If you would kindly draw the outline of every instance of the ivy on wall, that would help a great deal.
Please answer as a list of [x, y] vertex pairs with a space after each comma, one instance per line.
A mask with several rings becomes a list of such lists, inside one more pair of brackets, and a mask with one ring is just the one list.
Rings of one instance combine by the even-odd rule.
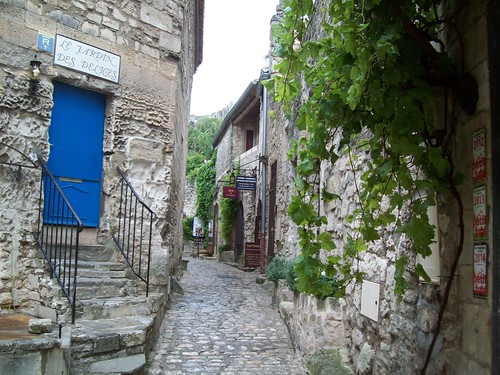
[[[215, 185], [215, 178], [216, 172], [215, 170], [216, 152], [214, 152], [210, 160], [199, 167], [196, 177], [196, 216], [200, 218], [206, 226], [207, 226], [211, 217], [213, 202], [213, 197]], [[204, 232], [208, 233], [208, 229], [206, 227]]]
[[[240, 200], [231, 198], [222, 198], [220, 205], [221, 236], [225, 245], [232, 246], [233, 240], [233, 235], [234, 229], [237, 213], [238, 207]], [[237, 175], [239, 174], [240, 164], [239, 159], [233, 172]], [[227, 185], [231, 185], [230, 184], [226, 182]]]
[[[380, 240], [388, 228], [397, 235], [406, 235], [411, 241], [414, 253], [429, 257], [435, 229], [429, 222], [427, 208], [436, 204], [435, 197], [440, 193], [451, 192], [461, 212], [462, 204], [456, 187], [463, 177], [455, 170], [448, 142], [454, 131], [454, 116], [437, 116], [442, 107], [432, 105], [440, 100], [451, 107], [444, 107], [443, 113], [456, 113], [458, 74], [446, 54], [440, 33], [450, 20], [440, 18], [438, 10], [439, 0], [345, 0], [339, 1], [283, 0], [281, 20], [273, 26], [274, 54], [278, 62], [272, 80], [266, 83], [297, 127], [308, 134], [296, 141], [288, 156], [298, 159], [295, 197], [290, 200], [289, 215], [298, 226], [301, 252], [295, 264], [300, 291], [320, 296], [342, 296], [348, 283], [362, 280], [363, 275], [353, 266], [370, 241]], [[335, 251], [336, 246], [331, 234], [325, 231], [328, 218], [320, 213], [318, 201], [329, 202], [340, 199], [338, 192], [328, 191], [320, 177], [321, 167], [328, 163], [335, 166], [340, 157], [349, 160], [358, 201], [357, 208], [344, 220], [353, 230], [341, 251]], [[429, 279], [422, 266], [409, 264], [407, 254], [402, 253], [395, 261], [395, 294], [401, 298], [408, 287], [408, 278], [414, 275]], [[440, 123], [449, 127], [447, 135], [438, 130]], [[330, 253], [325, 257], [320, 257], [321, 252]], [[360, 155], [370, 156], [360, 161]]]

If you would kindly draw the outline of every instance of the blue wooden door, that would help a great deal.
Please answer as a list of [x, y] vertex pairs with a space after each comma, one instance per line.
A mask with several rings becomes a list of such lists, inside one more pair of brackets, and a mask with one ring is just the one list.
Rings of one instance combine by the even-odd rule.
[[[85, 225], [89, 227], [97, 227], [99, 222], [100, 204], [102, 177], [102, 167], [103, 153], [102, 149], [103, 139], [106, 97], [101, 94], [61, 83], [54, 82], [54, 104], [49, 132], [50, 153], [48, 163], [49, 169], [64, 192], [70, 203]], [[51, 217], [44, 220], [53, 224], [62, 223], [60, 218]]]

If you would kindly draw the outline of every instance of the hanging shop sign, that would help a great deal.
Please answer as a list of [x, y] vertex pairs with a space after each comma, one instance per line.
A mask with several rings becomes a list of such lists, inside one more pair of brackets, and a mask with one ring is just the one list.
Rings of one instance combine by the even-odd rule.
[[480, 239], [487, 239], [487, 217], [486, 194], [486, 185], [476, 187], [473, 191], [473, 236], [475, 240]]
[[70, 38], [57, 34], [55, 42], [55, 50], [53, 60], [54, 65], [60, 66], [98, 77], [112, 82], [119, 83], [121, 57], [115, 54]]
[[472, 175], [474, 184], [484, 182], [487, 177], [486, 154], [486, 132], [484, 128], [481, 128], [473, 133], [473, 152]]
[[238, 190], [246, 190], [255, 191], [256, 189], [256, 182], [257, 178], [255, 177], [241, 176], [237, 176], [236, 179], [236, 186]]
[[226, 198], [238, 199], [239, 197], [239, 191], [236, 187], [230, 186], [224, 186], [223, 189], [223, 197]]
[[482, 298], [487, 297], [488, 292], [487, 281], [487, 261], [488, 257], [487, 248], [487, 244], [483, 243], [479, 244], [474, 244], [473, 255], [474, 268], [473, 271], [473, 291], [474, 297], [480, 297]]

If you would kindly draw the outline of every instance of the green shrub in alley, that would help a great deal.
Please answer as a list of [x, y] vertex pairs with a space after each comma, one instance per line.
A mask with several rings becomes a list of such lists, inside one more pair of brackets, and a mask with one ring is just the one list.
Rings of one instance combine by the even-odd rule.
[[294, 270], [293, 261], [287, 259], [282, 257], [277, 256], [272, 259], [269, 263], [266, 268], [266, 276], [269, 280], [273, 281], [280, 280], [285, 280], [289, 289], [292, 291], [296, 291], [296, 274]]

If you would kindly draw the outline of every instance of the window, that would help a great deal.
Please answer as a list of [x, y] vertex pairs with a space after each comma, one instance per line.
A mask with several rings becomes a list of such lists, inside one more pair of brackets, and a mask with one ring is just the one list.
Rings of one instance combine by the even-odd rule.
[[246, 130], [246, 144], [245, 151], [247, 151], [254, 147], [254, 131], [252, 130]]

